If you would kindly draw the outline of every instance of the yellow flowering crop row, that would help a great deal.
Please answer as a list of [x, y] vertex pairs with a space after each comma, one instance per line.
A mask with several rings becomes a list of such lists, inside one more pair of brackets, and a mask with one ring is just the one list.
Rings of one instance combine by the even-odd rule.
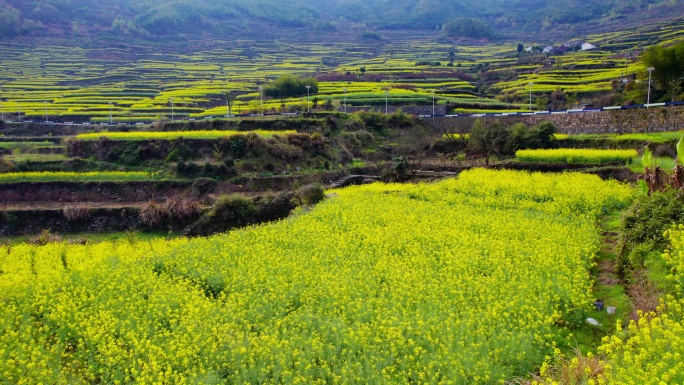
[[625, 331], [618, 323], [617, 334], [611, 337], [607, 337], [600, 348], [601, 352], [607, 355], [608, 369], [605, 382], [615, 384], [684, 384], [684, 302], [682, 298], [684, 279], [684, 225], [679, 225], [678, 228], [668, 231], [667, 235], [670, 241], [670, 248], [662, 255], [672, 272], [669, 277], [675, 284], [678, 297], [668, 296], [663, 301], [657, 313], [641, 314], [638, 322], [632, 321]]
[[354, 384], [387, 383], [458, 384], [495, 383], [533, 372], [555, 348], [566, 343], [558, 337], [560, 330], [579, 321], [592, 302], [589, 270], [600, 238], [594, 222], [604, 210], [627, 206], [634, 195], [629, 187], [585, 174], [536, 174], [508, 171], [473, 170], [441, 183], [416, 185], [378, 184], [341, 189], [309, 212], [276, 223], [244, 229], [209, 238], [129, 244], [21, 246], [0, 249], [0, 376], [9, 383], [129, 383], [152, 384], [223, 383]]
[[630, 161], [638, 156], [637, 150], [610, 150], [588, 149], [543, 149], [539, 150], [520, 150], [516, 152], [516, 159], [523, 162], [542, 163], [579, 163], [596, 164], [624, 162]]
[[94, 181], [99, 182], [130, 181], [139, 181], [150, 180], [154, 178], [154, 174], [147, 172], [130, 172], [108, 171], [82, 172], [62, 172], [36, 171], [34, 172], [22, 172], [0, 173], [0, 183], [33, 182], [71, 181], [78, 182]]
[[142, 131], [128, 132], [105, 132], [80, 134], [75, 137], [81, 140], [97, 140], [103, 137], [113, 140], [173, 140], [181, 138], [192, 139], [218, 139], [238, 135], [246, 135], [252, 133], [264, 137], [269, 137], [275, 135], [287, 135], [297, 133], [293, 130], [279, 131], [256, 130], [252, 131], [218, 130], [199, 130], [197, 131], [179, 131], [157, 132]]

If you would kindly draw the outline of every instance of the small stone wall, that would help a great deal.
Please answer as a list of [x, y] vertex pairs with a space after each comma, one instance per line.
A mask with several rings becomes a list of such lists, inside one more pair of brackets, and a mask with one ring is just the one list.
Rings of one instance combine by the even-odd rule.
[[684, 130], [684, 107], [657, 107], [649, 109], [614, 110], [597, 112], [584, 112], [564, 114], [547, 114], [520, 116], [510, 116], [500, 117], [488, 116], [482, 117], [426, 118], [425, 120], [435, 129], [443, 132], [466, 133], [471, 131], [474, 123], [478, 118], [488, 122], [499, 122], [505, 125], [511, 125], [517, 123], [521, 123], [531, 126], [544, 122], [553, 122], [558, 128], [560, 134], [614, 134], [660, 132], [671, 132]]

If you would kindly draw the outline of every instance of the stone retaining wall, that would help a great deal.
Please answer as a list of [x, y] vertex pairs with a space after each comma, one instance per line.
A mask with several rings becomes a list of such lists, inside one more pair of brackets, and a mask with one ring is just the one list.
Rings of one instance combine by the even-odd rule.
[[481, 119], [487, 122], [499, 122], [505, 125], [511, 125], [517, 123], [522, 123], [530, 126], [545, 122], [553, 122], [558, 128], [560, 134], [611, 134], [634, 133], [665, 132], [680, 131], [684, 130], [684, 107], [656, 107], [658, 108], [644, 109], [616, 110], [596, 112], [587, 112], [564, 114], [553, 114], [497, 117], [489, 116], [477, 118], [473, 117], [464, 117], [425, 119], [434, 129], [445, 132], [462, 133], [470, 132], [476, 119]]

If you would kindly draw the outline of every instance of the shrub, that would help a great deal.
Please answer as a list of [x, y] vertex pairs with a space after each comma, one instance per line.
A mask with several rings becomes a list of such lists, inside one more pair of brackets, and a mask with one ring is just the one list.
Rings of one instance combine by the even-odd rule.
[[187, 224], [199, 216], [202, 211], [198, 203], [190, 200], [175, 198], [169, 198], [163, 203], [158, 203], [151, 201], [140, 210], [140, 219], [143, 224], [151, 228], [159, 228], [166, 224], [172, 228], [179, 228]]
[[40, 234], [30, 238], [27, 243], [35, 245], [43, 246], [52, 243], [57, 243], [62, 242], [62, 238], [59, 235], [51, 233], [50, 230], [43, 230]]
[[298, 196], [304, 204], [311, 205], [321, 202], [325, 199], [325, 191], [323, 187], [319, 184], [312, 184], [300, 188], [298, 192]]
[[663, 233], [674, 224], [684, 223], [684, 200], [681, 192], [670, 189], [663, 192], [654, 191], [650, 196], [645, 195], [635, 202], [623, 216], [620, 227], [620, 237], [618, 247], [618, 270], [623, 277], [631, 269], [640, 268], [648, 254], [648, 250], [664, 250], [668, 244]]
[[671, 146], [666, 144], [662, 144], [657, 146], [653, 153], [653, 156], [657, 158], [667, 157], [675, 159], [677, 156], [676, 150]]
[[92, 211], [89, 209], [84, 207], [68, 206], [63, 207], [63, 214], [67, 221], [72, 222], [85, 222], [91, 219], [92, 215]]
[[511, 128], [515, 149], [547, 149], [556, 147], [555, 138], [555, 134], [557, 130], [556, 126], [552, 123], [548, 122], [544, 122], [535, 127], [530, 128], [521, 123], [515, 124]]
[[256, 212], [256, 208], [252, 199], [239, 195], [225, 195], [218, 198], [210, 212], [202, 219], [212, 226], [218, 226], [229, 229], [229, 228], [246, 226], [251, 222]]

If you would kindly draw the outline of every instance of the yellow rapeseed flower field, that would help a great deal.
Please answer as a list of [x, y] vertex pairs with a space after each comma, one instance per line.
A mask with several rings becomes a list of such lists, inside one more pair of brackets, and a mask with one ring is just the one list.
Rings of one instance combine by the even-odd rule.
[[595, 164], [628, 162], [637, 157], [637, 150], [612, 150], [590, 149], [536, 149], [534, 150], [522, 150], [516, 151], [516, 159], [523, 162], [542, 163], [586, 163]]
[[104, 182], [127, 181], [142, 181], [156, 179], [156, 174], [148, 172], [131, 172], [109, 171], [77, 172], [63, 172], [41, 171], [31, 171], [29, 172], [20, 172], [0, 173], [0, 183], [33, 182], [51, 182], [55, 181], [70, 182], [82, 182], [89, 181]]
[[625, 206], [634, 198], [632, 188], [585, 174], [544, 175], [509, 171], [475, 170], [436, 184], [398, 185], [375, 184], [333, 191], [333, 196], [309, 211], [276, 223], [252, 227], [209, 238], [131, 244], [126, 242], [80, 246], [55, 244], [39, 247], [26, 245], [0, 248], [0, 378], [12, 384], [130, 383], [151, 384], [277, 384], [480, 384], [499, 383], [534, 371], [553, 350], [566, 344], [561, 330], [583, 321], [592, 301], [590, 271], [600, 238], [595, 219], [604, 211]]

